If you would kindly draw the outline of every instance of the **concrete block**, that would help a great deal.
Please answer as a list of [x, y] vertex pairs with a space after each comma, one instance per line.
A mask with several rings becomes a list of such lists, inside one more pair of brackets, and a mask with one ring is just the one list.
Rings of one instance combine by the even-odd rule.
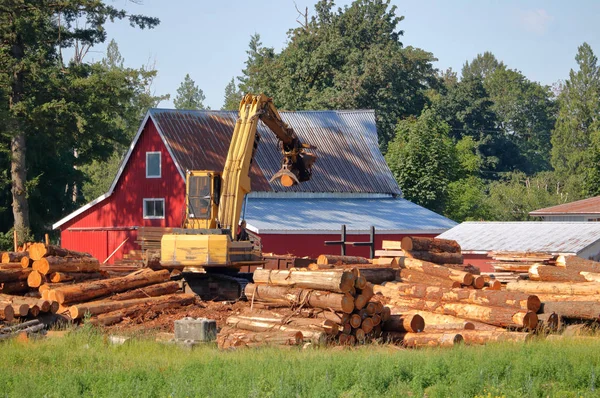
[[175, 336], [175, 340], [180, 341], [186, 341], [207, 342], [216, 340], [217, 330], [216, 320], [201, 318], [196, 319], [194, 318], [188, 317], [174, 322]]

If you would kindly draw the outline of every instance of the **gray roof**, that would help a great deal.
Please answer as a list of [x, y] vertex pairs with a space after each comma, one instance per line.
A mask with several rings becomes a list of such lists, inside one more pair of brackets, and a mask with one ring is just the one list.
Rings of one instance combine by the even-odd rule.
[[244, 216], [250, 229], [258, 233], [280, 233], [284, 232], [297, 233], [339, 233], [342, 224], [346, 224], [348, 232], [368, 232], [371, 226], [375, 226], [377, 233], [424, 233], [437, 234], [455, 226], [456, 222], [442, 216], [404, 199], [391, 197], [373, 199], [361, 198], [264, 198], [248, 197], [247, 206]]
[[[313, 178], [309, 181], [290, 188], [284, 188], [278, 180], [271, 183], [267, 182], [281, 167], [281, 159], [275, 135], [260, 121], [258, 131], [261, 138], [255, 157], [251, 172], [252, 190], [260, 192], [330, 192], [379, 193], [400, 195], [401, 191], [396, 182], [379, 149], [374, 110], [348, 110], [344, 111], [316, 111], [280, 112], [282, 119], [292, 127], [302, 141], [316, 146], [315, 154], [319, 157], [313, 167]], [[225, 111], [150, 109], [149, 114], [167, 145], [181, 174], [188, 170], [222, 170], [238, 113], [234, 111]]]
[[600, 240], [600, 223], [594, 222], [465, 222], [437, 236], [441, 238], [455, 240], [460, 244], [463, 251], [485, 252], [490, 251], [504, 251], [564, 253], [578, 253]]

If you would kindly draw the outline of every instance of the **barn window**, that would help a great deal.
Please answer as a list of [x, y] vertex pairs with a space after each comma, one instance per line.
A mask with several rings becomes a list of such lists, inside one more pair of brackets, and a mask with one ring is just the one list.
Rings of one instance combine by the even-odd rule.
[[164, 198], [156, 199], [152, 199], [143, 199], [143, 217], [146, 219], [164, 219]]
[[161, 178], [161, 152], [146, 152], [146, 178]]

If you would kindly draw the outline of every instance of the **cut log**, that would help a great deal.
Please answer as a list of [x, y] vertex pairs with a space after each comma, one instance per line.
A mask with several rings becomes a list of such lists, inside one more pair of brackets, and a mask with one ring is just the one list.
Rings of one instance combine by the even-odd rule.
[[422, 272], [426, 274], [447, 279], [458, 282], [464, 285], [471, 285], [474, 278], [472, 274], [457, 270], [452, 269], [429, 262], [407, 257], [401, 257], [399, 260], [400, 267]]
[[579, 319], [600, 321], [600, 302], [594, 301], [577, 301], [557, 302], [547, 301], [542, 304], [542, 312], [548, 314], [554, 313], [565, 318]]
[[528, 272], [530, 280], [536, 281], [555, 282], [587, 282], [586, 278], [580, 274], [577, 270], [569, 269], [563, 267], [551, 266], [539, 264], [535, 264], [530, 267]]
[[583, 271], [578, 272], [584, 277], [586, 281], [593, 282], [600, 282], [600, 273], [591, 272]]
[[352, 314], [349, 322], [352, 328], [356, 329], [359, 328], [362, 322], [362, 319], [360, 315], [356, 314]]
[[512, 308], [495, 307], [464, 303], [450, 303], [429, 301], [409, 298], [405, 300], [401, 299], [395, 299], [391, 301], [398, 306], [417, 310], [433, 312], [440, 314], [451, 315], [464, 319], [477, 321], [497, 326], [506, 327], [513, 327], [533, 329], [537, 326], [538, 318], [534, 312]]
[[361, 277], [363, 277], [368, 282], [375, 284], [380, 284], [386, 281], [392, 281], [396, 279], [398, 273], [396, 269], [390, 268], [358, 268]]
[[33, 243], [29, 248], [29, 257], [33, 259], [34, 261], [42, 259], [44, 257], [52, 256], [65, 257], [93, 257], [89, 253], [73, 251], [65, 249], [61, 247], [53, 245], [49, 245], [47, 246], [43, 243]]
[[139, 305], [166, 302], [173, 302], [178, 303], [185, 302], [189, 304], [193, 303], [196, 295], [183, 293], [184, 294], [176, 294], [167, 296], [149, 297], [139, 299], [121, 300], [109, 300], [95, 301], [74, 305], [69, 308], [69, 312], [72, 319], [78, 319], [82, 318], [88, 313], [93, 316]]
[[[508, 307], [538, 312], [541, 305], [540, 299], [535, 295], [531, 295], [523, 293], [502, 291], [486, 290], [451, 289], [420, 284], [389, 282], [381, 286], [392, 288], [391, 292], [386, 290], [387, 294], [423, 299], [431, 301], [460, 302], [490, 306], [503, 307]], [[378, 292], [382, 288], [377, 288]]]
[[366, 334], [363, 329], [357, 329], [355, 330], [354, 331], [354, 336], [355, 336], [358, 343], [364, 343], [366, 338]]
[[497, 280], [488, 280], [490, 281], [485, 281], [485, 285], [484, 286], [490, 290], [501, 290], [501, 286], [502, 286], [501, 282]]
[[0, 263], [0, 273], [2, 270], [13, 269], [18, 269], [22, 268], [20, 262], [10, 262], [6, 263]]
[[434, 347], [452, 347], [463, 342], [463, 338], [461, 334], [457, 333], [414, 333], [384, 332], [383, 337], [384, 341], [389, 342], [396, 343], [409, 348]]
[[6, 321], [10, 322], [10, 321], [14, 320], [14, 312], [13, 308], [12, 303], [8, 302], [0, 302], [0, 318], [1, 318]]
[[421, 283], [429, 285], [436, 286], [452, 288], [460, 288], [462, 283], [448, 279], [426, 274], [420, 271], [407, 269], [401, 269], [399, 272], [399, 278], [401, 281], [415, 283]]
[[239, 319], [244, 319], [248, 321], [252, 321], [265, 322], [283, 325], [299, 328], [307, 328], [311, 330], [320, 331], [324, 332], [329, 335], [337, 335], [340, 329], [337, 323], [328, 319], [309, 318], [289, 317], [281, 318], [277, 316], [271, 316], [259, 314], [251, 314], [247, 315], [239, 315]]
[[366, 285], [368, 281], [362, 276], [357, 277], [355, 283], [355, 288], [358, 289], [363, 289]]
[[355, 307], [356, 310], [360, 310], [365, 307], [374, 294], [373, 284], [369, 283], [365, 284], [365, 288], [361, 290], [359, 294], [355, 297], [354, 303]]
[[463, 338], [466, 345], [484, 345], [490, 342], [507, 342], [507, 341], [523, 343], [529, 341], [533, 336], [532, 334], [520, 332], [500, 331], [463, 330], [459, 331]]
[[464, 330], [474, 330], [475, 328], [474, 324], [470, 321], [461, 321], [463, 322], [455, 323], [431, 325], [427, 324], [423, 331], [426, 333], [443, 333], [449, 331], [456, 331], [459, 333]]
[[401, 239], [401, 249], [407, 251], [426, 251], [440, 253], [444, 252], [453, 253], [461, 253], [461, 247], [456, 241], [452, 240], [434, 238], [422, 237], [412, 237], [408, 236]]
[[245, 294], [249, 301], [254, 301], [274, 303], [282, 303], [291, 307], [306, 306], [316, 308], [329, 309], [350, 314], [354, 308], [354, 299], [351, 295], [330, 292], [326, 291], [314, 290], [280, 286], [253, 284], [248, 284], [245, 288]]
[[535, 265], [535, 263], [531, 264], [513, 263], [500, 263], [496, 262], [491, 264], [493, 265], [494, 271], [499, 272], [504, 272], [502, 271], [510, 272], [514, 272], [527, 273], [532, 265]]
[[20, 264], [22, 268], [32, 268], [33, 263], [34, 261], [30, 258], [26, 256], [20, 260]]
[[[173, 295], [148, 298], [148, 301], [115, 311], [101, 314], [91, 320], [92, 323], [107, 326], [119, 323], [125, 318], [144, 314], [150, 311], [162, 311], [166, 309], [172, 309], [193, 304], [195, 300], [195, 295], [191, 294], [175, 294]], [[157, 300], [162, 297], [168, 297], [168, 300]]]
[[56, 301], [62, 305], [77, 302], [81, 302], [104, 296], [154, 284], [168, 281], [170, 275], [168, 270], [155, 271], [147, 270], [143, 270], [124, 277], [88, 282], [58, 288], [50, 291], [49, 298]]
[[382, 243], [382, 249], [387, 250], [402, 250], [401, 241], [397, 241], [383, 240]]
[[425, 327], [425, 323], [424, 319], [421, 315], [417, 314], [404, 314], [402, 315], [392, 315], [388, 320], [384, 322], [382, 326], [382, 330], [388, 332], [390, 331], [395, 332], [407, 332], [418, 333], [423, 331]]
[[559, 330], [564, 325], [563, 317], [553, 312], [551, 313], [546, 313], [538, 314], [538, 324], [537, 331], [548, 331], [553, 332]]
[[463, 264], [463, 257], [461, 253], [436, 253], [425, 251], [410, 251], [404, 250], [405, 254], [405, 257], [416, 259], [438, 264]]
[[16, 294], [25, 293], [29, 291], [30, 289], [28, 285], [26, 279], [21, 281], [16, 281], [12, 282], [0, 283], [0, 293], [7, 294]]
[[80, 272], [54, 272], [49, 274], [49, 278], [50, 282], [55, 283], [74, 281], [79, 282], [79, 281], [92, 280], [104, 279], [105, 278], [103, 274], [99, 272], [94, 273]]
[[20, 281], [25, 281], [32, 269], [2, 269], [0, 272], [0, 283]]
[[384, 267], [384, 266], [388, 267], [397, 268], [397, 262], [395, 257], [379, 257], [381, 258], [377, 258], [373, 259], [373, 265], [380, 267]]
[[361, 324], [361, 328], [364, 332], [366, 334], [370, 333], [373, 329], [375, 325], [371, 317], [364, 318]]
[[556, 265], [568, 268], [573, 270], [591, 272], [600, 273], [600, 262], [589, 260], [576, 256], [566, 256], [562, 255], [557, 257], [556, 261]]
[[231, 316], [226, 319], [226, 324], [232, 327], [245, 330], [260, 332], [284, 331], [285, 332], [301, 332], [305, 340], [310, 340], [313, 344], [322, 345], [326, 344], [327, 340], [327, 335], [325, 332], [312, 330], [304, 328], [298, 328], [271, 322], [260, 321], [256, 321], [235, 316]]
[[20, 262], [22, 258], [27, 257], [29, 252], [25, 251], [23, 252], [4, 252], [2, 253], [1, 262], [4, 263]]
[[284, 332], [280, 331], [268, 332], [254, 332], [235, 329], [228, 327], [224, 327], [217, 336], [217, 346], [221, 349], [225, 349], [243, 347], [253, 347], [274, 345], [279, 346], [293, 346], [303, 344], [304, 339], [301, 332]]
[[263, 269], [258, 269], [254, 271], [253, 278], [255, 283], [302, 288], [308, 289], [325, 290], [341, 293], [346, 293], [351, 291], [354, 286], [355, 278], [352, 272], [347, 270], [308, 271], [269, 270]]
[[170, 282], [161, 283], [148, 286], [137, 289], [114, 295], [109, 298], [112, 300], [125, 300], [138, 298], [151, 297], [161, 296], [166, 295], [173, 294], [180, 290], [180, 284], [174, 281], [168, 281]]
[[479, 275], [478, 276], [474, 276], [473, 281], [471, 285], [473, 287], [476, 289], [483, 289], [485, 286], [485, 280], [483, 276]]
[[27, 285], [32, 288], [38, 288], [43, 284], [46, 282], [46, 276], [35, 270], [32, 270], [29, 274], [27, 278]]
[[47, 257], [34, 261], [32, 268], [45, 275], [57, 272], [69, 272], [73, 273], [77, 272], [84, 273], [98, 273], [100, 270], [100, 264], [97, 259], [89, 257], [74, 258], [72, 257], [64, 257], [50, 256], [52, 257]]
[[571, 283], [567, 282], [547, 282], [525, 281], [519, 281], [517, 282], [511, 282], [506, 285], [506, 290], [511, 291], [522, 292], [534, 294], [554, 294], [577, 295], [600, 295], [600, 283], [594, 282]]
[[368, 264], [371, 262], [364, 257], [352, 256], [330, 255], [326, 254], [321, 254], [317, 259], [317, 265], [326, 264]]

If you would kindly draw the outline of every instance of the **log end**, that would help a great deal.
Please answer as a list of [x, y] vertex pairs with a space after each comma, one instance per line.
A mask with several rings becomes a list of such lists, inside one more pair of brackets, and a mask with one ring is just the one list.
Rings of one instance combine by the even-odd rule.
[[525, 314], [525, 315], [523, 319], [523, 327], [530, 329], [534, 329], [537, 327], [538, 323], [538, 318], [537, 316], [534, 312], [530, 311]]
[[423, 331], [425, 327], [425, 322], [423, 317], [417, 314], [416, 313], [413, 317], [412, 315], [409, 325], [411, 333], [412, 332], [418, 333]]
[[9, 321], [9, 322], [14, 320], [14, 311], [12, 305], [8, 304], [9, 305], [3, 305], [2, 312], [4, 319], [4, 320]]
[[469, 321], [465, 322], [464, 323], [464, 329], [467, 330], [475, 330], [475, 325], [471, 322], [467, 322]]
[[527, 299], [527, 309], [535, 313], [536, 313], [540, 310], [541, 306], [541, 301], [537, 295], [530, 295]]
[[22, 268], [29, 268], [31, 264], [30, 258], [26, 256], [22, 258], [20, 262]]
[[[485, 285], [485, 281], [483, 276], [475, 276], [477, 277], [473, 277], [473, 279], [472, 286], [473, 286], [477, 289], [482, 289]], [[469, 275], [471, 275], [470, 273]]]
[[407, 236], [405, 237], [403, 237], [401, 241], [401, 246], [402, 250], [408, 251], [412, 251], [413, 249], [412, 238]]
[[27, 283], [29, 287], [36, 288], [40, 287], [43, 284], [44, 280], [43, 275], [37, 271], [33, 271], [28, 275], [27, 279]]
[[364, 308], [368, 301], [368, 299], [365, 295], [361, 294], [357, 296], [354, 301], [354, 307], [356, 310], [360, 310]]
[[341, 303], [342, 305], [342, 311], [347, 314], [351, 314], [353, 311], [355, 307], [355, 301], [354, 297], [348, 294], [345, 294], [343, 298]]

